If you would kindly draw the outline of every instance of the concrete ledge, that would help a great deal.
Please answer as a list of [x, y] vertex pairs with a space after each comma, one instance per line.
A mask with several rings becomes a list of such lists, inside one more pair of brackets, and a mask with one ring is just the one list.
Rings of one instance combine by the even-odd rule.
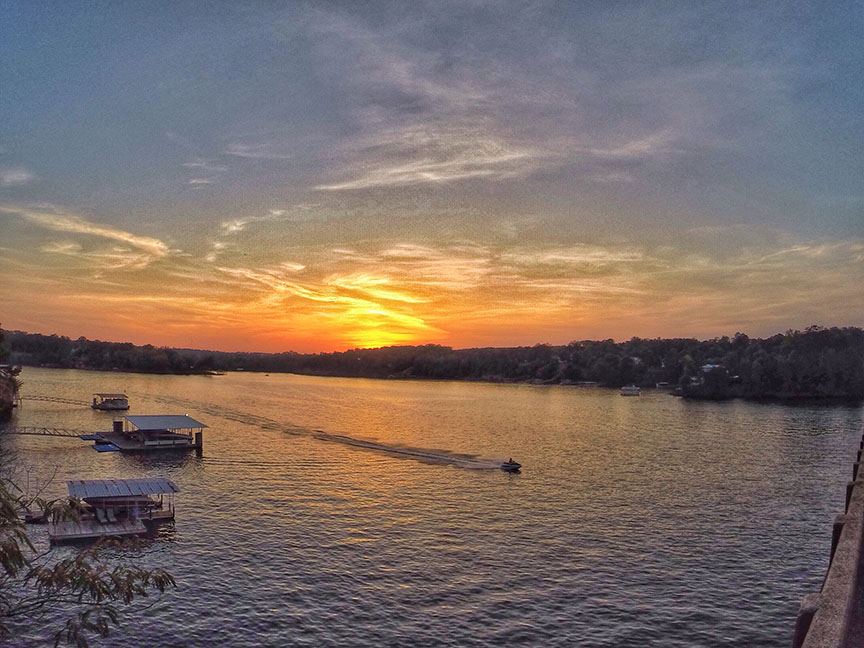
[[862, 453], [860, 449], [853, 470], [853, 481], [846, 486], [846, 513], [837, 516], [833, 528], [830, 563], [821, 591], [817, 594], [807, 595], [802, 602], [796, 623], [792, 648], [851, 648], [862, 645], [862, 629], [864, 625], [864, 606], [862, 602], [862, 545], [864, 541], [864, 479], [858, 480], [859, 469]]
[[800, 648], [809, 631], [813, 618], [820, 607], [821, 599], [821, 594], [807, 594], [803, 600], [797, 616], [793, 644], [794, 648]]

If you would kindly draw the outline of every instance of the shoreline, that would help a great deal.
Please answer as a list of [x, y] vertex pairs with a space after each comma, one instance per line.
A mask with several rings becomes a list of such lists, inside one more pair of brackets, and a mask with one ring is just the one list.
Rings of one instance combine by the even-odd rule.
[[[22, 365], [29, 368], [113, 373], [126, 373], [144, 375], [175, 376], [205, 376], [216, 377], [229, 374], [242, 374], [267, 375], [271, 374], [331, 378], [359, 379], [389, 381], [475, 383], [494, 385], [521, 385], [537, 387], [562, 387], [584, 389], [597, 389], [618, 390], [621, 386], [598, 384], [579, 384], [574, 382], [541, 380], [537, 379], [526, 380], [508, 379], [501, 377], [497, 379], [442, 377], [444, 378], [390, 375], [344, 374], [328, 372], [302, 372], [296, 371], [222, 370], [218, 373], [208, 371], [177, 373], [173, 372], [139, 371], [120, 369], [113, 370], [84, 367], [68, 367], [44, 365]], [[864, 399], [852, 397], [834, 396], [801, 395], [784, 396], [775, 394], [754, 396], [734, 395], [716, 397], [691, 394], [681, 395], [667, 388], [637, 385], [643, 390], [681, 398], [686, 401], [701, 402], [726, 402], [738, 400], [753, 403], [792, 405], [859, 406], [864, 405]], [[3, 410], [0, 406], [0, 416]]]

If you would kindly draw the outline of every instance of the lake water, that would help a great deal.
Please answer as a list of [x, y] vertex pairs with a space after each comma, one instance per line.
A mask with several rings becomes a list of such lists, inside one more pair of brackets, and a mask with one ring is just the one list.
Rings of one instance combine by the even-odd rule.
[[[658, 392], [626, 399], [613, 390], [446, 382], [404, 382], [255, 374], [177, 377], [25, 368], [22, 395], [48, 395], [87, 400], [92, 392], [128, 392], [132, 414], [187, 414], [206, 423], [203, 455], [97, 453], [77, 439], [14, 436], [0, 437], [0, 451], [30, 469], [31, 484], [57, 470], [48, 494], [63, 496], [66, 478], [169, 476], [179, 487], [176, 522], [143, 549], [128, 552], [140, 564], [166, 567], [179, 586], [150, 609], [122, 616], [122, 626], [99, 646], [487, 646], [496, 645], [614, 647], [789, 646], [800, 598], [818, 589], [826, 570], [833, 517], [840, 512], [863, 425], [861, 408], [687, 402]], [[113, 416], [82, 407], [25, 401], [14, 423], [106, 431]], [[351, 444], [364, 440], [429, 456], [388, 453]], [[524, 464], [521, 474], [510, 475], [493, 467], [510, 456]], [[38, 544], [47, 545], [45, 527], [29, 527]], [[23, 646], [46, 630], [24, 629]]]

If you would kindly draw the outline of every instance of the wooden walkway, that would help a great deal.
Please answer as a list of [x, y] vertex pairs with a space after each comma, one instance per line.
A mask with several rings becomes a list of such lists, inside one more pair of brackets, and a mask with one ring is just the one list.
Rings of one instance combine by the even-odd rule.
[[90, 407], [91, 403], [83, 401], [58, 397], [42, 396], [35, 395], [33, 396], [19, 396], [18, 401], [30, 401], [49, 402], [67, 404], [79, 406], [85, 406]]
[[4, 427], [0, 428], [0, 436], [8, 434], [15, 435], [49, 436], [56, 437], [81, 438], [81, 434], [97, 434], [97, 432], [82, 430], [59, 428], [33, 427]]

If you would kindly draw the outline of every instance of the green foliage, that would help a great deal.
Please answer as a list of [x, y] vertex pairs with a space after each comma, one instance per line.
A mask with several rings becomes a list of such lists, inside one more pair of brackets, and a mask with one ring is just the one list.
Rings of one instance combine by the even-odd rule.
[[[8, 334], [14, 362], [63, 367], [169, 373], [191, 373], [242, 368], [247, 371], [286, 372], [318, 375], [552, 383], [591, 381], [615, 387], [632, 383], [648, 387], [660, 382], [681, 386], [687, 396], [707, 398], [864, 398], [864, 331], [857, 328], [825, 328], [812, 326], [803, 331], [791, 331], [763, 339], [752, 339], [742, 333], [704, 341], [692, 339], [633, 339], [616, 344], [613, 340], [572, 342], [564, 347], [542, 344], [531, 347], [460, 349], [434, 345], [392, 347], [317, 354], [280, 353], [276, 354], [181, 350], [57, 337], [12, 332]], [[701, 368], [715, 364], [723, 370], [710, 376]]]
[[64, 643], [86, 648], [90, 636], [108, 636], [111, 626], [118, 623], [118, 605], [128, 605], [155, 592], [162, 593], [176, 582], [169, 573], [161, 569], [149, 570], [117, 561], [117, 556], [134, 547], [136, 543], [101, 540], [73, 557], [53, 562], [51, 550], [39, 552], [28, 537], [20, 514], [27, 507], [38, 505], [54, 519], [76, 519], [82, 510], [79, 502], [62, 500], [49, 502], [27, 497], [7, 478], [0, 478], [0, 636], [14, 634], [15, 625], [25, 623], [31, 627], [41, 622], [50, 614], [61, 612], [72, 614], [63, 628], [54, 633], [54, 647]]

